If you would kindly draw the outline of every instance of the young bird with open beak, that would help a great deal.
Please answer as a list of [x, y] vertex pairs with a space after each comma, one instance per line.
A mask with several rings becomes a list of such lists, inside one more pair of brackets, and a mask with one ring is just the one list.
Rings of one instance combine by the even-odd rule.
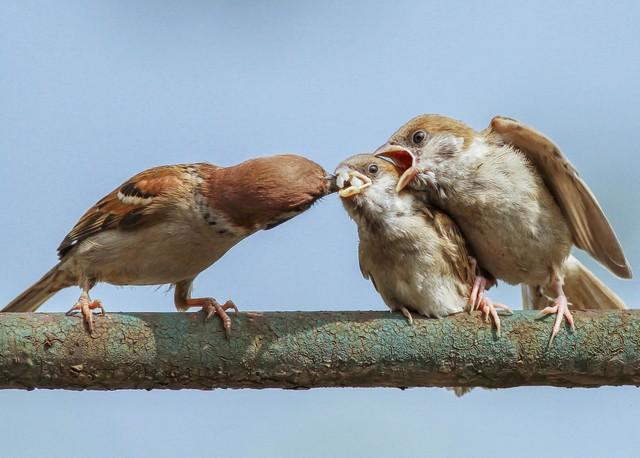
[[[412, 312], [431, 317], [443, 317], [465, 310], [470, 296], [476, 272], [476, 264], [469, 254], [464, 240], [455, 223], [444, 213], [428, 206], [411, 192], [396, 193], [400, 173], [392, 163], [369, 154], [360, 154], [345, 160], [336, 169], [336, 180], [342, 202], [347, 212], [358, 226], [360, 267], [364, 277], [371, 280], [375, 288], [392, 311], [399, 311], [412, 323]], [[495, 304], [485, 295], [478, 306], [487, 319], [490, 315], [500, 335], [500, 320], [496, 309], [501, 308], [511, 311], [506, 306]]]
[[2, 312], [32, 312], [61, 289], [78, 284], [83, 290], [76, 304], [68, 313], [81, 313], [89, 329], [93, 331], [93, 309], [103, 309], [99, 301], [90, 299], [89, 292], [98, 281], [118, 285], [151, 285], [172, 284], [175, 288], [174, 302], [177, 310], [184, 311], [191, 307], [201, 307], [208, 318], [215, 313], [222, 321], [225, 332], [229, 334], [231, 322], [226, 310], [230, 308], [237, 309], [231, 300], [222, 305], [212, 298], [191, 298], [191, 285], [196, 276], [219, 259], [231, 248], [246, 237], [262, 229], [270, 229], [306, 210], [317, 200], [335, 190], [335, 181], [317, 163], [296, 155], [278, 155], [249, 160], [235, 166], [221, 167], [206, 163], [199, 163], [156, 167], [137, 174], [98, 202], [84, 214], [58, 247], [60, 262], [33, 285], [4, 308]]
[[[392, 135], [388, 142], [376, 151], [377, 156], [390, 159], [404, 171], [396, 189], [426, 190], [430, 203], [445, 211], [456, 221], [482, 267], [496, 277], [512, 284], [523, 284], [524, 306], [542, 309], [542, 314], [556, 314], [549, 344], [557, 334], [564, 317], [573, 329], [573, 320], [568, 304], [578, 309], [597, 308], [624, 309], [624, 303], [569, 252], [573, 245], [585, 250], [621, 278], [631, 278], [631, 270], [614, 232], [595, 198], [576, 170], [553, 142], [540, 133], [515, 120], [496, 116], [487, 129], [478, 133], [460, 121], [438, 115], [422, 115], [411, 120]], [[545, 307], [549, 295], [553, 304]]]

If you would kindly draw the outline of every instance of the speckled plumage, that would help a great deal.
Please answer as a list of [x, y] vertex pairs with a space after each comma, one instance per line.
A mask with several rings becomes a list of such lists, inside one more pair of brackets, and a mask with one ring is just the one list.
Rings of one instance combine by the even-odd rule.
[[206, 163], [184, 164], [152, 168], [137, 174], [99, 201], [83, 215], [57, 249], [61, 261], [38, 282], [6, 306], [2, 311], [33, 311], [58, 290], [73, 285], [81, 286], [88, 299], [88, 290], [98, 281], [119, 285], [148, 285], [177, 284], [175, 306], [181, 310], [198, 305], [190, 297], [191, 282], [198, 274], [216, 261], [241, 240], [259, 230], [274, 227], [307, 209], [318, 199], [331, 192], [330, 178], [318, 164], [297, 155], [279, 155], [250, 160], [234, 166], [221, 167]]

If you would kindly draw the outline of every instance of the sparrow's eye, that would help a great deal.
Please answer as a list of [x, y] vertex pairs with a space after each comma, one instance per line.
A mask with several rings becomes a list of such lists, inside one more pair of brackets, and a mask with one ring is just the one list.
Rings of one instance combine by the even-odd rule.
[[427, 135], [425, 131], [423, 130], [418, 130], [413, 134], [412, 139], [413, 143], [417, 145], [421, 144], [425, 139]]
[[370, 164], [368, 168], [368, 172], [371, 174], [376, 174], [378, 171], [379, 170], [378, 165], [374, 164]]

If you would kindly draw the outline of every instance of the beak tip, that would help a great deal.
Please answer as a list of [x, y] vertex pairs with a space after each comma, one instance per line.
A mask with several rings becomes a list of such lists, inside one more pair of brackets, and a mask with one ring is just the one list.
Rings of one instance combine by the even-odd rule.
[[328, 187], [328, 192], [329, 194], [337, 192], [339, 189], [339, 187], [337, 183], [337, 177], [335, 174], [331, 174], [325, 177]]
[[398, 193], [405, 189], [416, 176], [418, 174], [418, 170], [415, 166], [411, 166], [406, 170], [404, 172], [400, 177], [398, 182], [396, 186], [396, 192]]

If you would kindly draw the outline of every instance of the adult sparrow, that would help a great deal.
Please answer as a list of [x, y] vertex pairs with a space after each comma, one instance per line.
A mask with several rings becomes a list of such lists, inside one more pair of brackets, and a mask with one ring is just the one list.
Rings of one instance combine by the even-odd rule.
[[297, 155], [278, 155], [249, 160], [237, 165], [225, 167], [202, 163], [162, 166], [146, 170], [134, 176], [98, 202], [84, 214], [58, 247], [59, 262], [37, 282], [5, 307], [2, 312], [28, 312], [36, 310], [40, 305], [61, 289], [76, 285], [83, 289], [76, 304], [68, 313], [81, 313], [90, 331], [94, 328], [92, 310], [98, 308], [104, 312], [100, 301], [90, 299], [89, 292], [98, 281], [117, 285], [151, 285], [170, 284], [175, 287], [174, 303], [178, 310], [184, 311], [191, 307], [201, 307], [207, 318], [215, 314], [221, 318], [225, 332], [229, 334], [231, 321], [225, 310], [232, 308], [237, 309], [231, 300], [222, 305], [212, 298], [191, 298], [191, 285], [196, 276], [219, 259], [231, 248], [246, 237], [262, 229], [270, 229], [306, 210], [318, 199], [333, 191], [335, 181], [316, 163]]

